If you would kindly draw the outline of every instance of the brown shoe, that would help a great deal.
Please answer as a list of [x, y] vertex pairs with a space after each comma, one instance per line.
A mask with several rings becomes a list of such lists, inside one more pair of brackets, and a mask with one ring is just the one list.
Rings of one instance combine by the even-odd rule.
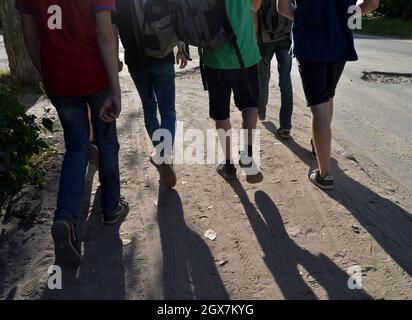
[[150, 162], [155, 166], [159, 173], [160, 177], [160, 182], [171, 188], [175, 187], [177, 183], [177, 177], [172, 163], [165, 163], [165, 162], [158, 164], [155, 159], [156, 156], [153, 152], [150, 156]]

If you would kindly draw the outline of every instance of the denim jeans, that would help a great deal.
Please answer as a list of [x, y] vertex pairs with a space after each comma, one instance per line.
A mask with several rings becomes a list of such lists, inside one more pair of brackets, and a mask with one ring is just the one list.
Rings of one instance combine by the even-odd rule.
[[[154, 64], [141, 72], [130, 73], [133, 79], [140, 96], [142, 102], [146, 129], [153, 142], [154, 147], [160, 143], [159, 141], [154, 141], [153, 136], [158, 129], [166, 129], [170, 133], [173, 144], [176, 130], [176, 115], [175, 102], [176, 98], [175, 85], [175, 69], [173, 64]], [[160, 116], [160, 123], [158, 117], [158, 109]]]
[[261, 44], [259, 44], [262, 56], [262, 60], [260, 64], [260, 86], [259, 113], [266, 116], [266, 112], [269, 96], [269, 86], [271, 75], [271, 62], [275, 54], [276, 56], [278, 64], [279, 84], [281, 94], [280, 127], [283, 129], [292, 129], [293, 99], [293, 95], [291, 75], [292, 64], [292, 60], [290, 52], [290, 40]]
[[115, 122], [108, 124], [99, 119], [99, 113], [103, 104], [109, 94], [108, 90], [104, 90], [94, 95], [81, 97], [51, 97], [52, 103], [57, 110], [59, 118], [63, 128], [66, 151], [61, 172], [57, 206], [55, 213], [55, 219], [67, 218], [76, 224], [80, 215], [81, 202], [85, 187], [85, 178], [90, 152], [90, 128], [88, 116], [88, 105], [89, 105], [92, 117], [94, 135], [96, 144], [99, 149], [99, 177], [101, 185], [101, 206], [104, 216], [109, 217], [115, 214], [120, 200], [120, 186], [119, 163], [119, 146]]

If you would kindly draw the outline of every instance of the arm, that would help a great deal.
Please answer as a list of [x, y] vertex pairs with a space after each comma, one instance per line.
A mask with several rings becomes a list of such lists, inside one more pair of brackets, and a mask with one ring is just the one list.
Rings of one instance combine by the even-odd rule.
[[118, 72], [121, 73], [119, 72], [123, 71], [123, 67], [124, 67], [123, 63], [120, 58], [120, 45], [119, 36], [119, 32], [118, 28], [116, 24], [113, 24], [113, 31], [115, 36], [117, 47], [118, 65]]
[[251, 0], [251, 8], [253, 17], [254, 27], [255, 32], [257, 32], [258, 28], [258, 12], [260, 9], [262, 2], [262, 0]]
[[112, 122], [117, 118], [118, 118], [121, 112], [121, 93], [118, 70], [118, 63], [117, 44], [118, 42], [115, 37], [111, 20], [111, 14], [108, 10], [103, 12], [98, 12], [96, 16], [97, 26], [97, 38], [103, 63], [106, 69], [109, 78], [110, 90], [111, 95], [106, 102], [105, 102], [100, 115], [103, 121], [108, 122]]
[[33, 62], [34, 65], [41, 75], [41, 62], [40, 51], [39, 40], [38, 36], [37, 25], [33, 16], [21, 12], [21, 18], [23, 34], [28, 53]]
[[115, 39], [116, 44], [116, 48], [117, 56], [119, 56], [119, 35], [117, 26], [114, 24], [112, 24], [113, 31]]
[[258, 12], [261, 6], [262, 2], [262, 0], [252, 0], [252, 10], [254, 13]]
[[277, 0], [277, 6], [279, 14], [291, 20], [294, 20], [295, 16], [295, 12], [296, 8], [292, 3], [290, 0]]
[[358, 2], [358, 6], [359, 5], [361, 9], [363, 14], [365, 14], [376, 10], [377, 9], [378, 9], [380, 1], [378, 0], [365, 0]]
[[183, 46], [186, 45], [183, 43], [179, 43], [178, 47], [178, 51], [176, 55], [176, 64], [180, 66], [178, 67], [181, 69], [187, 68], [186, 67], [188, 63], [188, 60], [185, 55], [184, 52]]

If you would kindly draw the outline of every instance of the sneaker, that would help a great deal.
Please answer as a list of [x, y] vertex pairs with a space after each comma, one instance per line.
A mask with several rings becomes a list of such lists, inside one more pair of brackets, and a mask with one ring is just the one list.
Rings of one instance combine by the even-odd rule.
[[73, 268], [80, 266], [81, 262], [81, 252], [79, 243], [77, 238], [76, 229], [75, 225], [71, 221], [64, 219], [54, 221], [51, 230], [52, 236], [54, 241], [55, 253], [55, 264]]
[[253, 157], [248, 156], [247, 152], [243, 151], [242, 153], [242, 150], [239, 154], [239, 166], [243, 169], [249, 168], [253, 167], [254, 162]]
[[291, 130], [289, 129], [283, 129], [281, 128], [277, 130], [277, 135], [282, 139], [286, 140], [290, 138], [290, 136]]
[[240, 152], [239, 166], [240, 166], [245, 173], [246, 175], [246, 181], [249, 183], [254, 184], [259, 183], [264, 180], [263, 179], [263, 175], [253, 159], [253, 157], [249, 157], [246, 152]]
[[314, 140], [312, 138], [311, 141], [311, 146], [312, 150], [311, 153], [313, 158], [315, 159], [317, 158], [316, 149], [314, 144]]
[[318, 169], [314, 169], [316, 170], [311, 170], [308, 175], [311, 182], [320, 188], [324, 190], [331, 190], [335, 187], [334, 181], [334, 177], [332, 176], [321, 177], [320, 172]]
[[129, 209], [129, 204], [123, 199], [121, 199], [119, 203], [118, 207], [114, 215], [110, 217], [104, 217], [103, 223], [106, 225], [113, 225], [115, 224], [128, 213]]
[[230, 181], [237, 180], [237, 171], [234, 165], [232, 164], [221, 163], [217, 168], [217, 171], [225, 180]]

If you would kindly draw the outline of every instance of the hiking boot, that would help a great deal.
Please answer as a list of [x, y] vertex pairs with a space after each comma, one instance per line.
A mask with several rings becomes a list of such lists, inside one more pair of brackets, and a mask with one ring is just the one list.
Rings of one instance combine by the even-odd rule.
[[171, 188], [175, 187], [177, 183], [177, 179], [176, 172], [175, 172], [171, 158], [162, 163], [158, 163], [156, 160], [156, 156], [153, 152], [150, 157], [150, 162], [155, 166], [159, 173], [160, 178], [160, 182]]
[[277, 135], [282, 139], [286, 140], [290, 139], [290, 135], [291, 131], [290, 129], [283, 129], [281, 128], [277, 130]]
[[308, 176], [311, 182], [320, 188], [324, 190], [331, 190], [335, 187], [334, 181], [334, 177], [332, 176], [321, 177], [320, 172], [318, 169], [317, 169], [309, 171]]
[[233, 181], [238, 179], [237, 176], [237, 170], [233, 164], [229, 164], [223, 163], [217, 167], [217, 171], [225, 180], [229, 181]]
[[260, 183], [263, 179], [263, 175], [254, 160], [253, 157], [249, 157], [246, 152], [240, 152], [239, 166], [240, 166], [245, 173], [246, 175], [246, 181], [249, 183], [253, 184]]
[[54, 241], [55, 253], [55, 264], [73, 268], [80, 266], [81, 262], [81, 252], [79, 242], [78, 242], [76, 226], [70, 221], [65, 219], [59, 219], [54, 222], [51, 229], [52, 236]]
[[104, 225], [113, 225], [115, 224], [128, 213], [129, 209], [129, 205], [124, 199], [120, 199], [120, 201], [118, 207], [116, 211], [113, 216], [107, 217], [105, 216], [103, 220]]

